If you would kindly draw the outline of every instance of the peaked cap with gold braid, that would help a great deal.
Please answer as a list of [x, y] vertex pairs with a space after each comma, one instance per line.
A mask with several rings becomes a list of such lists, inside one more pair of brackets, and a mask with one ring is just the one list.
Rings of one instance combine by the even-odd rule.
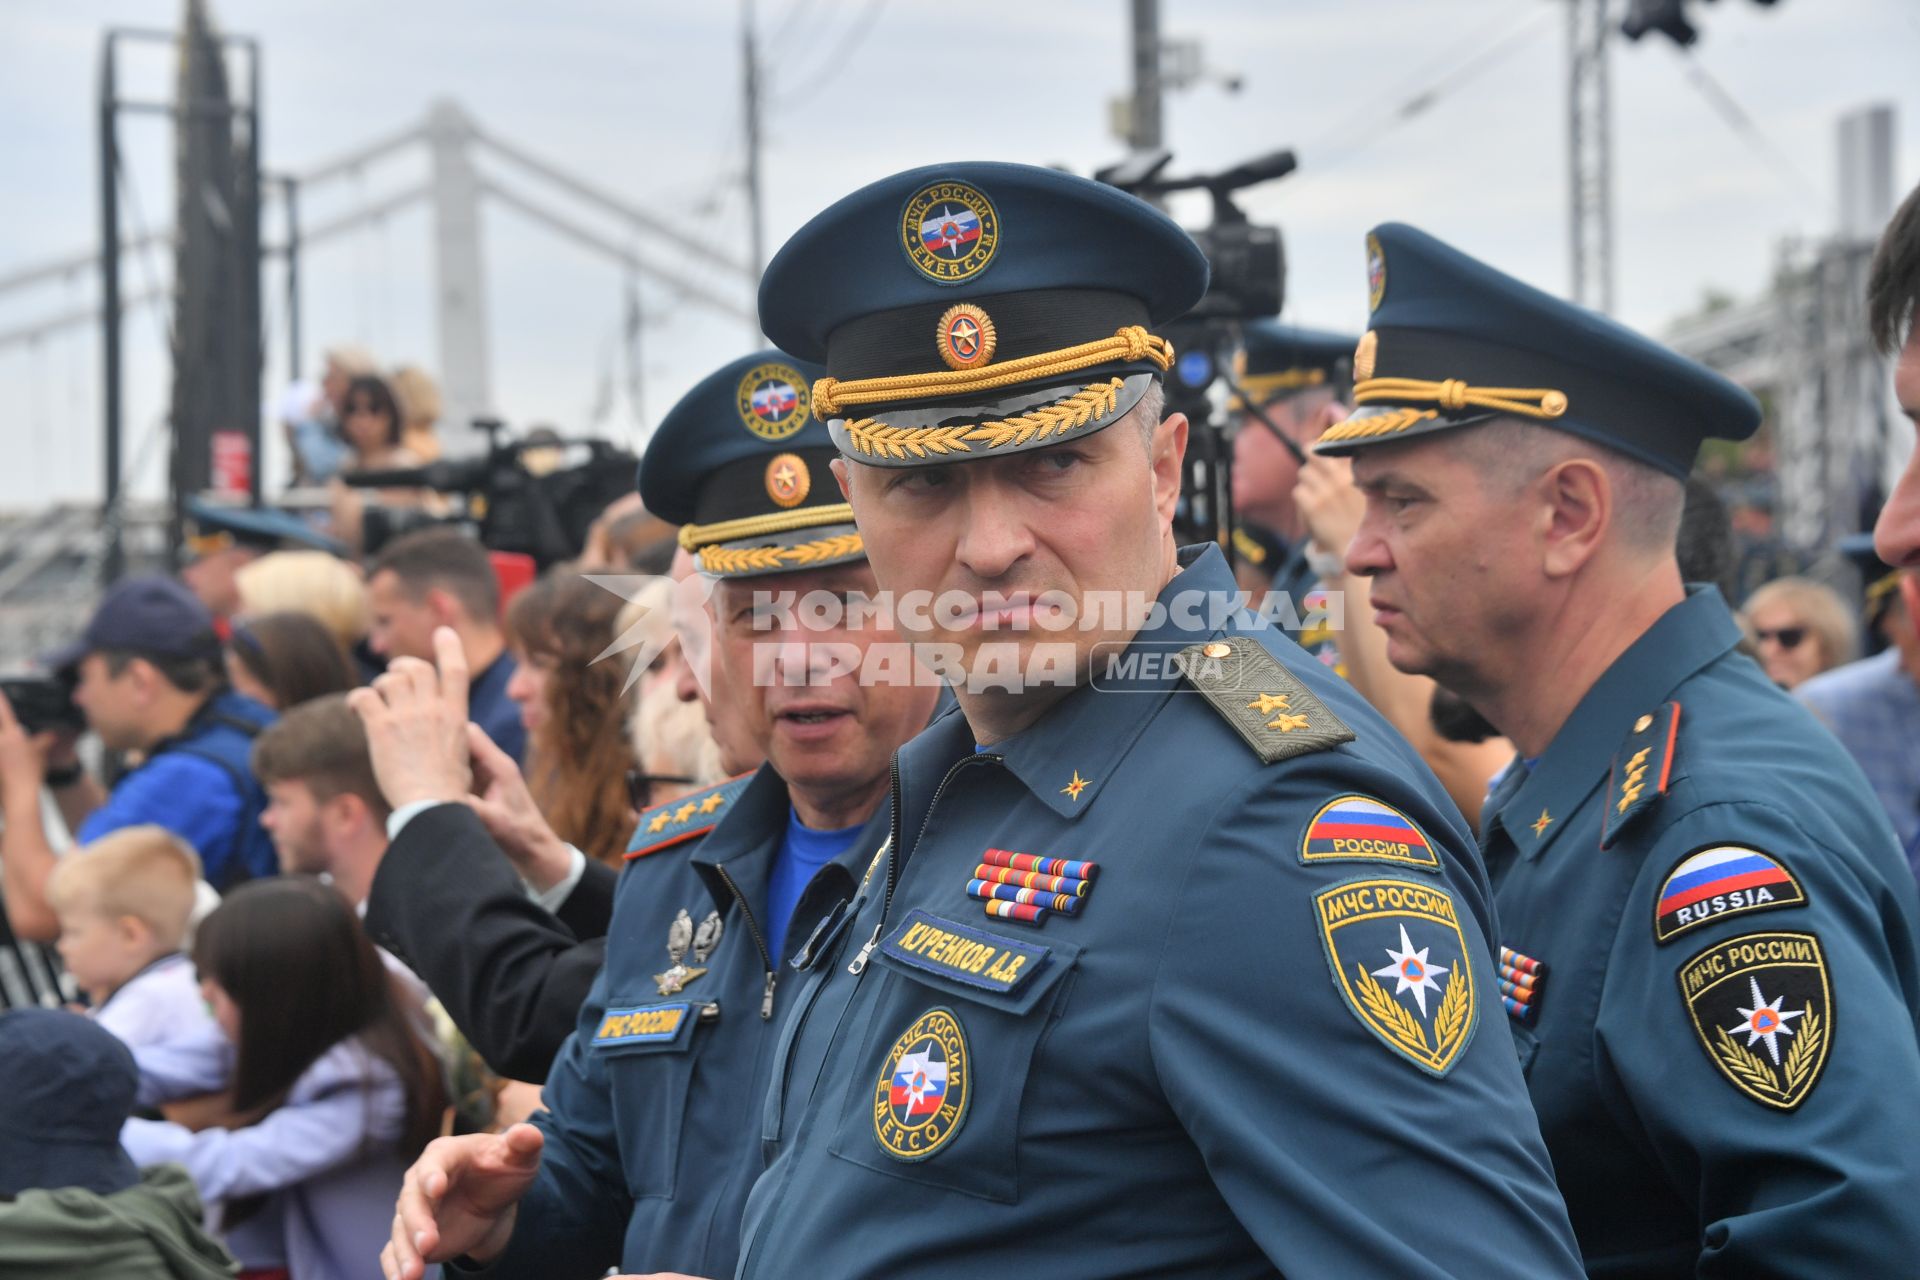
[[649, 512], [680, 525], [680, 546], [695, 553], [701, 570], [722, 577], [756, 576], [823, 567], [865, 558], [864, 544], [828, 466], [837, 454], [824, 424], [812, 410], [810, 384], [824, 369], [771, 348], [737, 359], [706, 377], [680, 399], [655, 430], [640, 465], [638, 489]]
[[1206, 258], [1183, 230], [1150, 205], [1108, 186], [1047, 168], [975, 161], [934, 166], [895, 175], [849, 195], [811, 220], [776, 255], [763, 277], [759, 298], [762, 329], [784, 348], [828, 366], [812, 390], [814, 412], [828, 420], [834, 442], [845, 456], [871, 466], [902, 467], [969, 461], [1053, 445], [1100, 430], [1126, 415], [1173, 360], [1172, 346], [1152, 331], [1198, 303], [1209, 281]]
[[1340, 455], [1504, 417], [1533, 422], [1600, 443], [1684, 479], [1704, 438], [1745, 439], [1757, 429], [1761, 414], [1755, 398], [1726, 378], [1592, 311], [1551, 296], [1486, 265], [1414, 228], [1392, 223], [1375, 227], [1366, 240], [1371, 317], [1353, 357], [1355, 414], [1330, 428], [1315, 445], [1316, 452]]

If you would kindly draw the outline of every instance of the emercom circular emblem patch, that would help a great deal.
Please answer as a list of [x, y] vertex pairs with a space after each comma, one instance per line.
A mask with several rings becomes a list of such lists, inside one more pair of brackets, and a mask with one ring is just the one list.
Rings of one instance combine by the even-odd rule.
[[1378, 309], [1384, 297], [1387, 277], [1387, 265], [1383, 248], [1376, 234], [1369, 233], [1366, 238], [1366, 253], [1370, 311]]
[[980, 274], [989, 266], [998, 248], [999, 229], [995, 207], [983, 193], [966, 184], [936, 181], [909, 197], [902, 212], [901, 231], [903, 247], [911, 263], [926, 277], [941, 285], [959, 284]]
[[948, 1009], [936, 1008], [921, 1015], [892, 1045], [877, 1082], [873, 1108], [876, 1139], [883, 1151], [899, 1160], [915, 1162], [930, 1158], [952, 1139], [965, 1117], [970, 1093], [970, 1059], [965, 1035], [955, 1016]]
[[784, 364], [771, 363], [756, 366], [748, 371], [738, 384], [736, 402], [742, 423], [755, 435], [770, 441], [784, 440], [798, 433], [809, 419], [810, 395], [806, 380], [798, 371]]

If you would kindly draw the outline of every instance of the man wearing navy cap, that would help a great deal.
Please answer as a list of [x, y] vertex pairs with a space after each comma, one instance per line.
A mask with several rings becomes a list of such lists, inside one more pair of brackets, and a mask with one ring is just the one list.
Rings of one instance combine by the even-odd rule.
[[1826, 733], [1737, 650], [1742, 635], [1715, 588], [1684, 585], [1674, 557], [1686, 475], [1702, 438], [1745, 438], [1759, 425], [1759, 406], [1734, 384], [1602, 318], [1530, 288], [1405, 225], [1384, 225], [1366, 240], [1372, 324], [1355, 352], [1356, 414], [1324, 435], [1319, 451], [1350, 456], [1368, 510], [1346, 556], [1351, 571], [1372, 577], [1372, 602], [1396, 666], [1436, 677], [1510, 736], [1519, 752], [1484, 809], [1482, 840], [1501, 928], [1501, 997], [1590, 1275], [1615, 1277], [1885, 1275], [1907, 1272], [1920, 1248], [1920, 1220], [1912, 1212], [1911, 1135], [1920, 1130], [1920, 901], [1892, 834], [1858, 770]]
[[[1338, 667], [1340, 659], [1321, 584], [1310, 555], [1309, 531], [1293, 497], [1301, 466], [1301, 453], [1329, 426], [1345, 417], [1354, 338], [1261, 320], [1244, 327], [1234, 383], [1237, 394], [1232, 405], [1232, 496], [1236, 525], [1233, 538], [1236, 557], [1259, 562], [1255, 576], [1267, 579], [1267, 589], [1286, 596], [1292, 613], [1280, 615], [1284, 632], [1327, 665]], [[1267, 546], [1270, 540], [1281, 544], [1277, 556]]]
[[7, 914], [16, 934], [34, 940], [52, 940], [58, 925], [44, 898], [44, 884], [55, 860], [39, 805], [42, 786], [50, 787], [77, 841], [84, 843], [123, 827], [154, 822], [194, 845], [209, 883], [222, 890], [253, 876], [274, 874], [278, 864], [271, 840], [258, 821], [266, 800], [248, 760], [253, 737], [275, 718], [272, 710], [227, 688], [212, 615], [183, 585], [165, 577], [123, 579], [106, 593], [81, 638], [46, 660], [49, 667], [74, 681], [74, 700], [106, 748], [144, 753], [144, 762], [106, 791], [80, 766], [71, 737], [48, 731], [29, 738], [0, 698], [0, 810], [6, 822], [0, 845]]
[[346, 549], [336, 540], [318, 532], [294, 515], [271, 508], [227, 507], [192, 498], [185, 504], [189, 526], [179, 578], [219, 620], [230, 619], [241, 610], [241, 600], [235, 574], [246, 564], [274, 550], [291, 549], [320, 550], [343, 556]]
[[814, 219], [781, 250], [761, 283], [761, 325], [785, 348], [828, 365], [812, 394], [842, 456], [833, 466], [903, 628], [950, 672], [962, 713], [941, 718], [894, 757], [890, 838], [852, 900], [796, 958], [804, 982], [781, 1043], [759, 1133], [773, 1159], [748, 1205], [740, 1276], [1108, 1276], [1333, 1275], [1532, 1277], [1577, 1275], [1577, 1260], [1509, 1044], [1479, 1026], [1495, 1007], [1483, 878], [1449, 804], [1413, 753], [1333, 675], [1235, 603], [1235, 582], [1217, 548], [1176, 550], [1172, 536], [1187, 422], [1161, 415], [1161, 378], [1174, 353], [1151, 330], [1194, 305], [1206, 287], [1206, 262], [1180, 228], [1139, 200], [1054, 170], [975, 162], [912, 170], [858, 191]]
[[[731, 362], [695, 386], [660, 424], [640, 466], [640, 491], [648, 510], [681, 525], [680, 542], [714, 584], [711, 698], [744, 724], [767, 763], [757, 771], [642, 813], [620, 880], [604, 965], [546, 1082], [538, 1130], [436, 1143], [410, 1173], [387, 1263], [390, 1275], [418, 1276], [420, 1262], [453, 1259], [449, 1273], [550, 1278], [679, 1269], [730, 1275], [737, 1260], [741, 1211], [760, 1164], [758, 1105], [773, 1071], [775, 1039], [804, 982], [785, 961], [808, 948], [816, 925], [847, 899], [885, 837], [889, 756], [928, 721], [940, 692], [938, 682], [863, 678], [875, 660], [890, 656], [910, 676], [912, 660], [892, 629], [859, 629], [832, 608], [876, 594], [862, 537], [829, 469], [835, 446], [810, 406], [810, 383], [825, 371], [771, 349]], [[411, 820], [433, 830], [432, 843], [470, 854], [479, 837], [464, 806], [446, 803]], [[434, 1205], [411, 1192], [428, 1176], [461, 1180], [465, 1193]], [[420, 1228], [434, 1233], [425, 1249], [412, 1242]], [[468, 1217], [468, 1194], [490, 1212]], [[506, 1176], [483, 1176], [505, 1158]]]

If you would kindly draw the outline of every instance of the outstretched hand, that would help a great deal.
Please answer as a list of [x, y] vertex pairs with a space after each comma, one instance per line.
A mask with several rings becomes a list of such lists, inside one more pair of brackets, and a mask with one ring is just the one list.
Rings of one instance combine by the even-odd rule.
[[538, 1128], [518, 1123], [501, 1134], [482, 1134], [438, 1139], [429, 1144], [404, 1178], [389, 1241], [380, 1254], [385, 1280], [423, 1280], [427, 1265], [466, 1255], [481, 1263], [490, 1261], [506, 1248], [517, 1214], [517, 1203], [538, 1172], [544, 1137]]

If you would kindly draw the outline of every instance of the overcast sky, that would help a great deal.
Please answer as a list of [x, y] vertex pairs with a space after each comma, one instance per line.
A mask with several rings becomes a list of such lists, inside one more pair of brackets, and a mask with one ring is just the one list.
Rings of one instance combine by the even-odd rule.
[[[1300, 171], [1249, 196], [1249, 212], [1283, 227], [1290, 265], [1287, 319], [1354, 331], [1365, 319], [1362, 235], [1376, 221], [1408, 220], [1542, 287], [1567, 292], [1566, 21], [1562, 0], [1161, 0], [1167, 36], [1198, 38], [1209, 67], [1243, 82], [1236, 94], [1213, 82], [1168, 97], [1165, 126], [1178, 168], [1212, 168], [1284, 145], [1298, 150]], [[263, 42], [265, 159], [271, 171], [302, 173], [422, 119], [436, 98], [454, 99], [488, 130], [744, 259], [738, 4], [603, 0], [215, 0], [222, 27]], [[1784, 238], [1828, 235], [1835, 221], [1835, 122], [1849, 109], [1884, 101], [1898, 109], [1896, 189], [1920, 173], [1920, 5], [1911, 0], [1694, 1], [1702, 38], [1691, 61], [1657, 38], [1612, 49], [1617, 315], [1654, 332], [1713, 290], [1743, 296], [1763, 289]], [[990, 158], [1091, 168], [1119, 157], [1107, 103], [1128, 88], [1127, 0], [976, 0], [960, 7], [889, 0], [757, 0], [768, 91], [764, 180], [769, 251], [821, 207], [867, 181], [939, 158]], [[0, 5], [0, 150], [9, 172], [0, 275], [91, 246], [97, 226], [95, 102], [101, 33], [110, 25], [173, 26], [178, 0], [5, 0]], [[494, 400], [510, 421], [587, 429], [619, 351], [624, 271], [503, 206], [487, 206], [484, 249]], [[331, 341], [365, 342], [386, 362], [435, 363], [430, 215], [421, 207], [312, 249], [306, 260], [306, 363]], [[98, 493], [98, 337], [82, 326], [32, 346], [0, 346], [12, 465], [0, 471], [0, 509]], [[603, 429], [634, 442], [688, 384], [750, 346], [749, 329], [643, 278], [643, 421], [618, 389]], [[745, 305], [747, 283], [655, 245], [504, 164], [482, 159], [487, 175]], [[129, 316], [129, 452], [151, 434], [167, 395], [158, 315]], [[131, 117], [121, 128], [143, 225], [171, 221], [170, 139], [161, 120]], [[310, 193], [302, 216], [310, 225], [421, 180], [426, 158], [417, 149]], [[88, 277], [0, 296], [0, 332], [92, 302], [95, 285]], [[167, 54], [156, 48], [125, 58], [132, 92], [160, 95], [171, 87]], [[270, 386], [285, 379], [285, 310], [269, 270]], [[129, 289], [169, 277], [163, 256], [126, 263]], [[140, 487], [154, 492], [162, 454], [153, 450]], [[1701, 86], [1704, 77], [1734, 104], [1717, 110]], [[1432, 90], [1424, 110], [1400, 108]]]

